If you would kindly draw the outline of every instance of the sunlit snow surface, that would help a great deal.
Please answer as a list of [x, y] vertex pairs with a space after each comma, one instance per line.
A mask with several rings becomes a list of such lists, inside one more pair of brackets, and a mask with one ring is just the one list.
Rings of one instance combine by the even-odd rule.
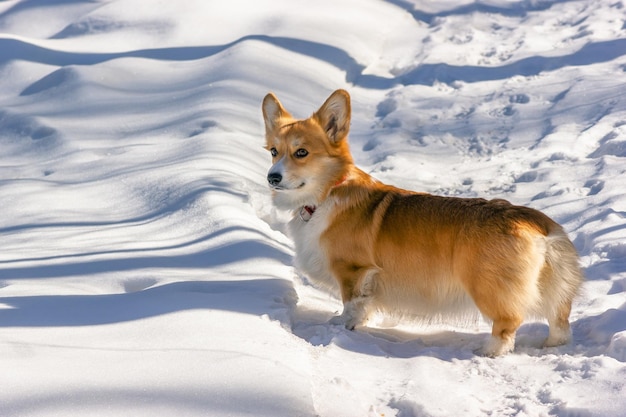
[[[0, 416], [318, 416], [322, 417], [409, 416], [625, 416], [626, 410], [626, 4], [623, 0], [437, 1], [397, 0], [332, 0], [305, 1], [0, 0]], [[264, 179], [271, 160], [264, 146], [260, 101], [271, 90], [296, 117], [308, 117], [336, 88], [347, 88], [353, 98], [352, 150], [358, 164], [380, 180], [411, 189], [446, 195], [509, 199], [544, 211], [564, 226], [580, 252], [587, 280], [571, 314], [574, 342], [560, 348], [540, 349], [547, 325], [528, 322], [519, 330], [516, 352], [494, 360], [473, 355], [489, 333], [489, 324], [373, 326], [352, 332], [325, 322], [342, 308], [340, 302], [297, 276], [291, 265], [292, 245], [283, 228], [289, 214], [274, 211]]]

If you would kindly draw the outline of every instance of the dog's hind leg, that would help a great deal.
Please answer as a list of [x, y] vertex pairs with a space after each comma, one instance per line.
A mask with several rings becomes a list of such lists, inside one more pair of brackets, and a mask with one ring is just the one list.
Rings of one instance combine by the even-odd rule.
[[344, 308], [342, 314], [334, 317], [330, 320], [330, 324], [339, 324], [344, 325], [347, 329], [352, 330], [358, 325], [365, 323], [368, 319], [371, 311], [371, 300], [374, 295], [376, 286], [376, 279], [378, 275], [378, 269], [365, 267], [347, 266], [344, 264], [334, 268], [340, 278], [339, 280]]
[[565, 303], [567, 304], [561, 305], [555, 317], [548, 317], [549, 327], [549, 335], [544, 342], [544, 347], [552, 347], [562, 345], [569, 342], [571, 338], [571, 333], [569, 321], [569, 317], [571, 310], [571, 303]]
[[493, 322], [491, 336], [488, 342], [476, 353], [486, 356], [493, 357], [502, 355], [512, 351], [515, 346], [516, 333], [523, 321], [527, 310], [526, 306], [532, 303], [535, 297], [532, 279], [526, 278], [524, 273], [512, 268], [493, 265], [486, 269], [484, 264], [479, 267], [475, 267], [472, 272], [476, 274], [469, 282], [481, 282], [483, 285], [475, 285], [469, 289], [470, 294], [480, 312]]
[[512, 351], [514, 349], [516, 332], [524, 319], [520, 316], [512, 316], [510, 317], [500, 317], [494, 320], [490, 340], [477, 353], [486, 356], [493, 357], [505, 354]]

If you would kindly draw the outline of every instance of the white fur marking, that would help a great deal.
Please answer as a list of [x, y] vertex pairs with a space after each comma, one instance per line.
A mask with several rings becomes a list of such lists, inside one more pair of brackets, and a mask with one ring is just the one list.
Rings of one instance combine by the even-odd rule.
[[279, 174], [284, 177], [285, 175], [285, 171], [284, 164], [285, 156], [282, 157], [282, 158], [273, 165], [272, 166], [269, 171], [269, 174]]
[[561, 345], [566, 344], [570, 341], [571, 337], [571, 331], [568, 329], [559, 328], [554, 324], [550, 324], [549, 331], [549, 337], [545, 340], [544, 345], [546, 347], [552, 347]]
[[307, 221], [303, 221], [299, 216], [295, 216], [289, 223], [290, 234], [294, 241], [296, 249], [294, 262], [297, 269], [303, 273], [316, 284], [325, 289], [330, 290], [336, 295], [338, 295], [339, 289], [338, 285], [331, 272], [326, 253], [322, 249], [320, 245], [320, 240], [321, 236], [328, 226], [328, 218], [333, 205], [329, 200], [326, 203], [316, 208], [314, 215]]
[[513, 351], [515, 344], [515, 337], [512, 337], [504, 339], [499, 338], [492, 335], [482, 348], [476, 352], [483, 356], [494, 357], [499, 356]]

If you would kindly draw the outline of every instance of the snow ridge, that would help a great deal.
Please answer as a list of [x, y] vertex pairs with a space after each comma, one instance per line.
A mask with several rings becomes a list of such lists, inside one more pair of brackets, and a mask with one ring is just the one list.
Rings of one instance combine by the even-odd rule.
[[[154, 3], [148, 0], [47, 1], [11, 0], [0, 2], [0, 232], [0, 415], [5, 416], [107, 415], [256, 416], [586, 416], [619, 417], [626, 411], [626, 167], [626, 3], [620, 0], [518, 1], [321, 0], [314, 3], [236, 0], [218, 4], [201, 0]], [[336, 88], [349, 89], [354, 103], [350, 142], [357, 164], [379, 179], [402, 187], [440, 194], [505, 199], [543, 210], [563, 225], [578, 249], [587, 280], [572, 312], [573, 343], [559, 348], [539, 348], [548, 331], [545, 323], [526, 322], [519, 331], [514, 353], [494, 360], [473, 355], [490, 331], [487, 323], [394, 323], [382, 317], [354, 333], [326, 322], [342, 308], [338, 300], [301, 279], [292, 268], [292, 244], [284, 229], [288, 215], [272, 207], [264, 177], [271, 161], [263, 146], [260, 100], [270, 90], [298, 117], [307, 117]]]

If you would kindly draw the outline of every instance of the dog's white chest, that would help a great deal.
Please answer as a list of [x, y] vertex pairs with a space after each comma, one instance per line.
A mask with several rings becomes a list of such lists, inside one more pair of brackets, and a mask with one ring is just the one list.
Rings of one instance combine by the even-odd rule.
[[316, 284], [332, 290], [337, 290], [338, 286], [330, 270], [328, 258], [326, 253], [320, 242], [322, 235], [328, 226], [330, 210], [329, 204], [318, 207], [308, 220], [304, 220], [301, 216], [296, 215], [289, 223], [289, 228], [291, 236], [295, 244], [295, 266], [300, 272], [304, 274]]

